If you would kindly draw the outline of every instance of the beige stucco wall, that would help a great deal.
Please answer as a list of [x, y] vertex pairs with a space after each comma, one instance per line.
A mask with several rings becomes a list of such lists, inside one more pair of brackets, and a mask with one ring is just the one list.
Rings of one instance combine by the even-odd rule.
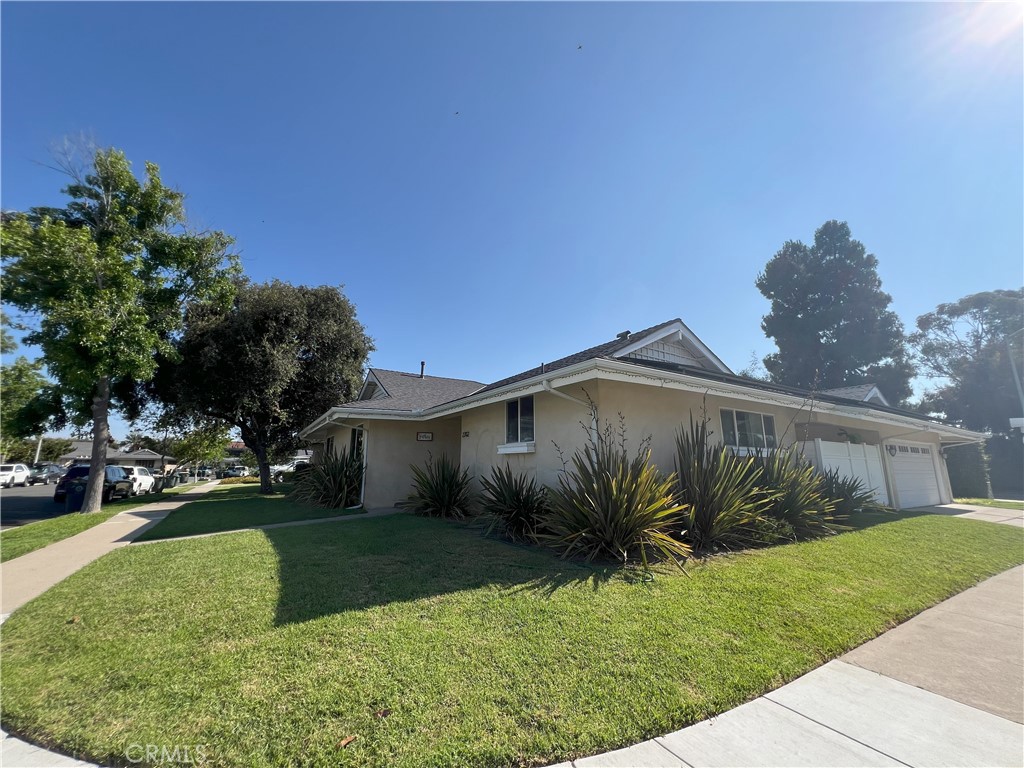
[[[576, 448], [584, 444], [587, 436], [581, 422], [589, 424], [590, 416], [586, 406], [549, 393], [541, 392], [534, 395], [535, 453], [498, 455], [498, 446], [505, 443], [506, 431], [506, 407], [504, 402], [480, 407], [463, 413], [462, 420], [461, 462], [475, 478], [489, 476], [492, 467], [509, 465], [515, 473], [523, 473], [544, 485], [556, 485], [558, 471], [563, 467], [556, 446], [560, 447], [568, 462]], [[568, 387], [560, 391], [579, 400], [586, 401], [586, 393], [582, 387]], [[587, 390], [593, 398], [593, 386], [588, 386]]]
[[[366, 452], [366, 472], [364, 496], [364, 506], [368, 509], [392, 507], [410, 494], [412, 479], [410, 464], [424, 465], [431, 454], [437, 456], [443, 453], [459, 461], [460, 420], [455, 417], [421, 422], [367, 420], [361, 423], [364, 429]], [[336, 449], [348, 448], [352, 430], [347, 427], [336, 427], [326, 435], [335, 437]], [[416, 436], [420, 432], [433, 432], [433, 441], [417, 441]]]
[[[547, 392], [535, 393], [535, 453], [498, 454], [498, 446], [505, 444], [505, 402], [477, 407], [451, 417], [424, 422], [366, 420], [367, 468], [365, 504], [368, 508], [390, 507], [408, 495], [411, 483], [410, 464], [423, 465], [429, 453], [444, 453], [457, 458], [479, 487], [479, 478], [489, 476], [492, 467], [507, 465], [547, 486], [556, 485], [562, 464], [556, 445], [561, 448], [566, 462], [588, 440], [583, 424], [590, 424], [588, 407]], [[806, 435], [836, 440], [838, 428], [861, 436], [866, 444], [877, 444], [893, 438], [932, 446], [943, 503], [952, 499], [937, 435], [901, 427], [885, 425], [762, 401], [736, 399], [633, 383], [591, 380], [584, 386], [564, 387], [559, 391], [585, 402], [588, 396], [597, 403], [602, 429], [609, 420], [617, 430], [618, 414], [625, 416], [629, 450], [634, 450], [642, 439], [650, 435], [653, 461], [667, 474], [675, 469], [675, 437], [680, 427], [688, 427], [691, 414], [698, 421], [706, 412], [715, 439], [721, 439], [721, 407], [770, 414], [775, 418], [776, 434], [782, 446], [792, 445]], [[882, 457], [891, 499], [897, 500], [893, 490], [891, 460], [883, 448]], [[339, 448], [349, 446], [350, 430], [337, 426], [332, 433]], [[416, 432], [434, 432], [433, 442], [417, 442]]]

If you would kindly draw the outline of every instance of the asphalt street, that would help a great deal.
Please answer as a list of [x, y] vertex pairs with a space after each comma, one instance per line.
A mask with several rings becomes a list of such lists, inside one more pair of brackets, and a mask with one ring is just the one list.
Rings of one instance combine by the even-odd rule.
[[63, 503], [54, 503], [53, 498], [55, 483], [48, 485], [39, 484], [32, 486], [0, 489], [0, 529], [5, 529], [40, 520], [48, 519], [63, 514], [65, 507]]

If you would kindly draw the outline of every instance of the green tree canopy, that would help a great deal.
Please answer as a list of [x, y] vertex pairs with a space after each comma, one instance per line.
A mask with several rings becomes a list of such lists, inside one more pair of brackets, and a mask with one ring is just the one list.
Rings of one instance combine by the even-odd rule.
[[15, 449], [14, 445], [29, 436], [41, 432], [35, 427], [39, 417], [33, 411], [33, 405], [49, 383], [42, 373], [42, 361], [31, 361], [20, 355], [12, 364], [0, 366], [0, 451], [5, 457], [9, 457]]
[[913, 368], [906, 351], [903, 327], [895, 313], [888, 309], [892, 298], [882, 290], [877, 272], [878, 260], [853, 238], [846, 222], [828, 221], [816, 231], [811, 247], [799, 241], [787, 241], [768, 263], [755, 282], [760, 291], [771, 303], [771, 310], [763, 319], [762, 328], [779, 349], [763, 360], [772, 381], [801, 388], [819, 390], [861, 383], [875, 383], [892, 403], [903, 401], [910, 395]]
[[262, 493], [271, 493], [270, 458], [299, 447], [298, 431], [331, 407], [351, 399], [361, 383], [363, 368], [373, 344], [356, 318], [355, 309], [339, 288], [295, 286], [276, 280], [267, 284], [240, 284], [231, 309], [224, 313], [206, 305], [190, 308], [184, 334], [177, 347], [180, 363], [155, 379], [156, 389], [165, 403], [190, 418], [220, 420], [238, 428], [243, 442], [256, 456], [260, 472]]
[[138, 409], [138, 384], [154, 377], [157, 357], [174, 358], [174, 336], [181, 327], [185, 310], [197, 302], [223, 308], [229, 304], [238, 263], [226, 253], [232, 241], [221, 232], [194, 233], [184, 228], [183, 194], [164, 186], [157, 165], [146, 163], [144, 182], [136, 178], [124, 153], [114, 149], [95, 150], [85, 171], [66, 164], [72, 183], [63, 190], [71, 200], [65, 208], [34, 208], [24, 213], [5, 214], [2, 233], [5, 301], [37, 319], [23, 341], [40, 347], [49, 373], [57, 382], [48, 399], [56, 423], [92, 423], [93, 440], [92, 467], [84, 511], [98, 510], [111, 407], [120, 408], [131, 418]]
[[1024, 412], [1014, 377], [1012, 365], [1017, 365], [1018, 376], [1024, 379], [1022, 348], [1024, 321], [1024, 288], [1015, 290], [998, 290], [975, 293], [954, 302], [941, 304], [933, 311], [918, 317], [916, 332], [911, 335], [910, 341], [923, 372], [938, 384], [926, 394], [921, 405], [925, 411], [944, 416], [970, 429], [1008, 432], [1008, 418], [1024, 416]]

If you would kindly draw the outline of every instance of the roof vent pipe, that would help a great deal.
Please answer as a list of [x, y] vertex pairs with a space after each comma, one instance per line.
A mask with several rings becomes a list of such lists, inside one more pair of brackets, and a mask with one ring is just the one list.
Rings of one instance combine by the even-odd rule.
[[622, 340], [626, 339], [631, 335], [631, 331], [627, 330], [624, 331], [618, 334], [616, 338]]
[[420, 378], [424, 378], [425, 366], [425, 361], [421, 361], [421, 368], [419, 376]]

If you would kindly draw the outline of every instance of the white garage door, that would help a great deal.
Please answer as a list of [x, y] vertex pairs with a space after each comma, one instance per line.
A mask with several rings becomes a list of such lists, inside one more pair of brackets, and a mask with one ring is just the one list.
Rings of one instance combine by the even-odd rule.
[[932, 454], [935, 448], [931, 446], [898, 442], [887, 444], [886, 449], [891, 457], [894, 483], [896, 487], [901, 508], [935, 505], [940, 503], [939, 485]]

